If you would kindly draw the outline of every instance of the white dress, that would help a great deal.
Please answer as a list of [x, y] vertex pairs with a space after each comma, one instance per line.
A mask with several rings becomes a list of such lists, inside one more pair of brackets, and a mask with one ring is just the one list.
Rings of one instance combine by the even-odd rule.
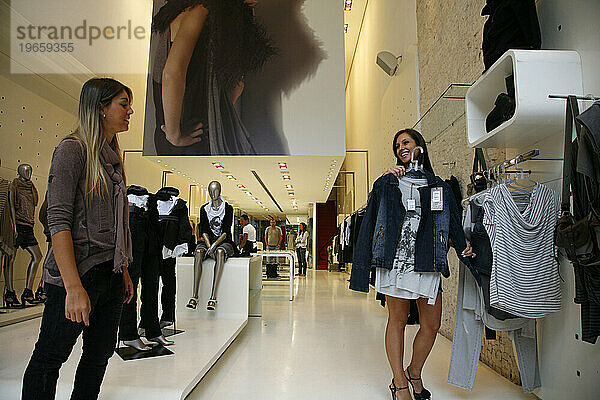
[[[428, 298], [428, 304], [435, 304], [440, 286], [441, 276], [440, 272], [426, 272], [422, 273], [414, 271], [415, 257], [415, 244], [421, 213], [420, 198], [418, 188], [427, 185], [427, 180], [405, 176], [399, 180], [399, 187], [402, 193], [402, 201], [407, 212], [401, 228], [392, 269], [377, 268], [376, 273], [375, 287], [377, 292], [397, 298], [409, 299]], [[416, 211], [408, 211], [408, 202], [409, 198], [415, 199]]]

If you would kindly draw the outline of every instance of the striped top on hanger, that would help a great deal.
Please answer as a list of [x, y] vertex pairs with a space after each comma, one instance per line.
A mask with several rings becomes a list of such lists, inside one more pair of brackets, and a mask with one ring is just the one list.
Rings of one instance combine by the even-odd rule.
[[489, 236], [494, 256], [490, 284], [490, 302], [492, 306], [520, 317], [531, 318], [538, 318], [561, 309], [560, 279], [553, 237], [554, 228], [560, 212], [560, 205], [557, 193], [548, 187], [538, 183], [532, 190], [528, 203], [523, 207], [518, 206], [506, 185], [501, 184], [489, 190], [484, 201], [484, 224]]

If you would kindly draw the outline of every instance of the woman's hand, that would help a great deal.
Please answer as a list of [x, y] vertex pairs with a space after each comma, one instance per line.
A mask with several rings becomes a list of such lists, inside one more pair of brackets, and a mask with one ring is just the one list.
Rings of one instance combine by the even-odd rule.
[[161, 130], [165, 133], [165, 136], [168, 142], [177, 147], [183, 147], [192, 145], [201, 141], [202, 139], [201, 135], [203, 134], [202, 123], [198, 123], [190, 133], [191, 134], [187, 136], [183, 136], [180, 130], [167, 130], [166, 126], [164, 125], [161, 126]]
[[89, 315], [91, 311], [91, 304], [87, 293], [81, 284], [68, 290], [67, 291], [65, 301], [65, 317], [70, 320], [77, 323], [83, 322], [85, 326], [89, 326]]
[[124, 292], [124, 303], [129, 303], [132, 299], [134, 295], [134, 291], [133, 284], [127, 269], [123, 270]]
[[474, 253], [472, 248], [470, 244], [467, 244], [467, 247], [463, 251], [461, 254], [463, 255], [461, 256], [475, 258], [476, 256], [476, 254]]
[[400, 165], [395, 165], [388, 169], [389, 170], [385, 173], [388, 174], [390, 173], [396, 176], [397, 178], [401, 178], [405, 175], [406, 171], [406, 169], [404, 166]]

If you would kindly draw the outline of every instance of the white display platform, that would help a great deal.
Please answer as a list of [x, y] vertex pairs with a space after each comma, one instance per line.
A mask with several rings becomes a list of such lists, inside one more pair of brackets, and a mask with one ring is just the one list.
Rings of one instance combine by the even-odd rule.
[[[177, 264], [177, 328], [186, 331], [172, 337], [176, 344], [168, 347], [175, 354], [165, 356], [136, 360], [124, 361], [116, 354], [110, 359], [99, 399], [146, 399], [151, 400], [184, 399], [218, 359], [246, 325], [248, 319], [250, 258], [231, 259], [226, 263], [221, 280], [217, 308], [214, 312], [206, 310], [206, 302], [200, 302], [197, 311], [185, 308], [191, 292], [193, 276], [193, 258], [180, 258]], [[19, 399], [23, 374], [38, 336], [41, 318], [0, 328], [0, 399]], [[81, 354], [81, 337], [67, 362], [61, 368], [56, 398], [61, 399], [69, 398], [77, 365]], [[212, 261], [207, 260], [202, 278], [200, 298], [208, 300], [212, 278]]]
[[[468, 143], [472, 147], [517, 148], [531, 146], [543, 138], [550, 137], [564, 130], [565, 101], [547, 98], [549, 94], [562, 95], [583, 95], [583, 87], [581, 59], [577, 51], [539, 50], [509, 50], [492, 65], [468, 90], [466, 96], [466, 111]], [[507, 92], [505, 78], [514, 74], [516, 110], [512, 117], [490, 132], [486, 132], [485, 123], [487, 116], [493, 108], [497, 95]]]

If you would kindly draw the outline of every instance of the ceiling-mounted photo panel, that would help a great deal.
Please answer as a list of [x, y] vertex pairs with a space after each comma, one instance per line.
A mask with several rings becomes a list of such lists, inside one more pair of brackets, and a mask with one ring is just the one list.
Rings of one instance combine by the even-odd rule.
[[[151, 36], [144, 134], [144, 155], [185, 155], [202, 156], [225, 155], [313, 155], [318, 156], [343, 155], [345, 151], [344, 58], [343, 45], [343, 11], [336, 2], [324, 2], [317, 0], [154, 0]], [[332, 24], [331, 20], [339, 20], [339, 24]]]

